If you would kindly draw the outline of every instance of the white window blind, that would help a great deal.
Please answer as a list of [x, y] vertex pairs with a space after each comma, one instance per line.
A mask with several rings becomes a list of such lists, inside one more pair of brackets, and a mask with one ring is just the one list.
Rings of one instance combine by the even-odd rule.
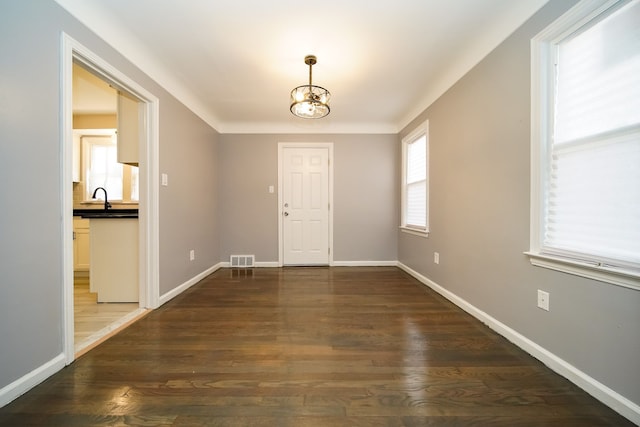
[[406, 188], [405, 201], [406, 205], [405, 220], [405, 226], [426, 230], [427, 206], [427, 178], [426, 135], [422, 135], [417, 139], [407, 144], [406, 151]]
[[549, 139], [543, 221], [542, 252], [567, 257], [600, 265], [628, 268], [640, 268], [640, 24], [640, 1], [635, 1], [606, 16], [588, 24], [555, 44], [556, 77], [552, 107], [554, 121]]

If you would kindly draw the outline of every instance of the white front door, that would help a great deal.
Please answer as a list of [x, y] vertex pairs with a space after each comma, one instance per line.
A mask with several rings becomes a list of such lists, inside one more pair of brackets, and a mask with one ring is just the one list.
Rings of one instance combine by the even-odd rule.
[[280, 209], [282, 217], [281, 234], [283, 265], [328, 265], [330, 260], [330, 200], [329, 147], [317, 147], [283, 146], [281, 150], [281, 186]]

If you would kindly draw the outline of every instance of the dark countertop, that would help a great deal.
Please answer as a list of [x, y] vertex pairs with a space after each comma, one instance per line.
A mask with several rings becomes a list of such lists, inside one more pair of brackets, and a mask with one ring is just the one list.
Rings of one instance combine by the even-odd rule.
[[138, 209], [125, 209], [113, 208], [108, 210], [100, 209], [73, 209], [73, 216], [79, 216], [83, 218], [93, 219], [106, 218], [138, 218]]

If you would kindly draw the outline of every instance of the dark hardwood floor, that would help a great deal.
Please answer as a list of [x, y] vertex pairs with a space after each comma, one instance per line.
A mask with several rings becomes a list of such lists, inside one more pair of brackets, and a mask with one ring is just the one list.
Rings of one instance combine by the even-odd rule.
[[0, 426], [52, 425], [66, 426], [121, 425], [170, 426], [627, 426], [632, 424], [397, 268], [360, 268], [301, 268], [237, 270], [222, 269], [94, 349], [17, 400], [0, 409]]

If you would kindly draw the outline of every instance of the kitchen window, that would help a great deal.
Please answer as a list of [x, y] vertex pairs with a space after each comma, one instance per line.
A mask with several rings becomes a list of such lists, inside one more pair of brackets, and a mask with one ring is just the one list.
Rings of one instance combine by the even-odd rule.
[[[114, 130], [107, 135], [85, 135], [81, 136], [83, 157], [85, 192], [85, 201], [93, 201], [92, 196], [96, 188], [101, 187], [106, 189], [109, 201], [137, 202], [139, 198], [138, 167], [126, 165], [117, 162], [117, 137]], [[98, 192], [97, 198], [104, 197], [103, 192]]]
[[402, 140], [402, 186], [401, 229], [406, 232], [423, 236], [428, 235], [428, 121], [424, 123]]
[[531, 246], [529, 253], [532, 264], [640, 290], [640, 46], [637, 27], [640, 20], [640, 1], [592, 0], [581, 2], [532, 40], [532, 137]]

